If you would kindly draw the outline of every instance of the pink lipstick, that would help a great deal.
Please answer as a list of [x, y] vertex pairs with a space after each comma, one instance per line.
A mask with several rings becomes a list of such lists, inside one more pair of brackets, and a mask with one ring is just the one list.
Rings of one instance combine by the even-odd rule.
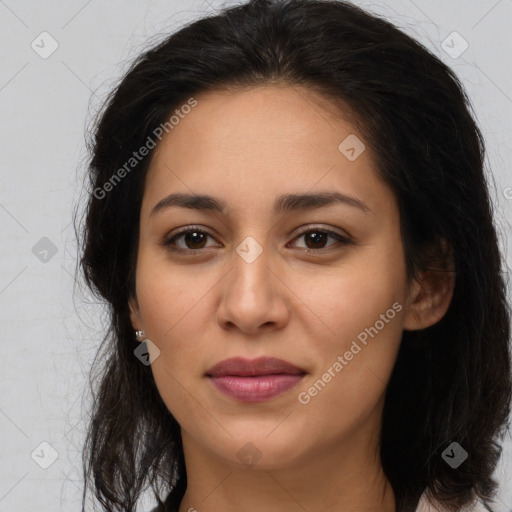
[[224, 360], [210, 368], [206, 374], [216, 388], [226, 395], [237, 400], [245, 402], [259, 402], [266, 401], [292, 388], [302, 379], [306, 372], [290, 363], [277, 358], [261, 357], [253, 360], [237, 357]]

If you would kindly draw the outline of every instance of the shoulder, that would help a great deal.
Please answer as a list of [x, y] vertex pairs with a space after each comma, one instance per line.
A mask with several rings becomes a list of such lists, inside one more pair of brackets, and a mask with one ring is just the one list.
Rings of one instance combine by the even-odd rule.
[[[415, 512], [450, 512], [436, 501], [432, 498], [425, 492], [421, 496], [417, 507]], [[478, 500], [467, 506], [459, 510], [459, 512], [488, 512], [488, 510], [484, 507], [483, 503]]]

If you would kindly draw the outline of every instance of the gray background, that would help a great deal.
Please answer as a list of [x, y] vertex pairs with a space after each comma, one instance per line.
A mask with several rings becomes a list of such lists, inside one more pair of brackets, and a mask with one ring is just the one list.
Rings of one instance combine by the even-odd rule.
[[[114, 86], [135, 55], [169, 31], [222, 5], [218, 2], [169, 0], [119, 1], [82, 0], [51, 2], [0, 0], [0, 111], [2, 115], [0, 145], [0, 223], [2, 238], [0, 254], [0, 316], [2, 353], [0, 359], [0, 429], [2, 434], [0, 477], [0, 511], [79, 511], [82, 485], [80, 451], [83, 440], [89, 402], [86, 385], [89, 367], [104, 330], [105, 315], [101, 307], [78, 294], [73, 300], [73, 279], [76, 261], [75, 239], [71, 223], [72, 206], [80, 195], [85, 162], [84, 131], [108, 90]], [[375, 0], [355, 3], [382, 15], [419, 40], [454, 69], [466, 87], [488, 146], [487, 165], [494, 175], [495, 185], [492, 190], [504, 253], [510, 266], [510, 222], [512, 215], [511, 137], [512, 101], [511, 0]], [[495, 507], [498, 512], [512, 511], [512, 441], [508, 437], [497, 477], [502, 487]], [[459, 55], [466, 40], [468, 48]], [[49, 56], [53, 44], [59, 47]]]

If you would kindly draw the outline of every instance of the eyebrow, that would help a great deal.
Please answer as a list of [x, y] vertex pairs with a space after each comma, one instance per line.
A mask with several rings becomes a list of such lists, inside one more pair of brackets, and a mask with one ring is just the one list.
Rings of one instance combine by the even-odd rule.
[[[371, 212], [370, 208], [357, 198], [337, 192], [320, 192], [318, 193], [292, 194], [285, 194], [278, 197], [273, 206], [272, 214], [276, 215], [289, 212], [310, 210], [335, 204], [342, 204], [357, 208], [365, 212]], [[172, 207], [180, 207], [205, 211], [212, 211], [225, 214], [227, 207], [226, 203], [219, 199], [211, 196], [198, 194], [172, 193], [161, 200], [151, 209], [150, 217], [163, 210]]]

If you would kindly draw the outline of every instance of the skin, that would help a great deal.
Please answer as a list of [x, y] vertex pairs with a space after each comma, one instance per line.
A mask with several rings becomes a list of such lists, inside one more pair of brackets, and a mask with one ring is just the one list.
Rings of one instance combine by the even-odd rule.
[[[181, 428], [189, 484], [179, 511], [265, 511], [274, 512], [395, 511], [395, 495], [381, 467], [378, 443], [385, 389], [396, 359], [403, 330], [424, 328], [438, 321], [447, 311], [454, 285], [449, 279], [433, 291], [427, 274], [407, 283], [397, 204], [391, 189], [377, 176], [375, 159], [368, 147], [352, 162], [337, 147], [349, 134], [364, 138], [324, 100], [308, 89], [275, 84], [229, 92], [215, 91], [196, 96], [198, 104], [157, 146], [148, 172], [140, 217], [140, 238], [136, 274], [136, 296], [130, 300], [133, 329], [142, 329], [161, 352], [151, 366], [159, 393]], [[264, 355], [281, 358], [308, 372], [296, 387], [263, 403], [242, 403], [226, 396], [214, 388], [204, 373], [215, 363], [234, 356], [253, 358]], [[305, 405], [297, 397], [321, 378], [364, 329], [372, 326], [397, 302], [402, 308], [343, 368]], [[343, 203], [273, 216], [273, 200], [284, 194], [336, 191], [364, 202], [368, 211]], [[150, 215], [154, 205], [174, 192], [209, 194], [226, 202], [226, 214], [172, 206]], [[180, 228], [196, 224], [209, 235], [186, 244], [182, 235], [174, 243], [190, 253], [178, 255], [161, 243]], [[235, 250], [250, 235], [263, 251], [249, 264]], [[351, 239], [346, 245], [330, 235], [316, 244], [310, 233], [327, 229]], [[237, 453], [242, 449], [260, 459], [248, 467]], [[309, 229], [309, 236], [299, 234], [299, 229]]]

